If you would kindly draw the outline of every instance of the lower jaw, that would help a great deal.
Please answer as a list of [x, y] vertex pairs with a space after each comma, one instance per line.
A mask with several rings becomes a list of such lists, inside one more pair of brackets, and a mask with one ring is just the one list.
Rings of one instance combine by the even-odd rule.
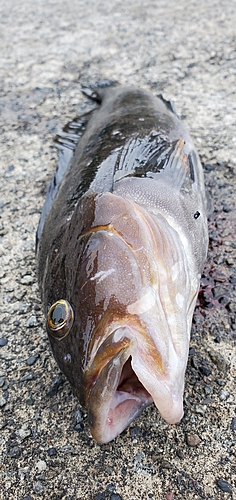
[[142, 410], [153, 402], [153, 399], [143, 386], [132, 369], [131, 364], [131, 358], [129, 358], [124, 365], [121, 373], [119, 382], [116, 389], [111, 396], [108, 403], [103, 404], [102, 393], [98, 402], [97, 408], [93, 407], [93, 414], [95, 409], [97, 414], [95, 415], [90, 415], [89, 419], [91, 432], [93, 436], [97, 441], [105, 443], [110, 441], [116, 437], [140, 414]]

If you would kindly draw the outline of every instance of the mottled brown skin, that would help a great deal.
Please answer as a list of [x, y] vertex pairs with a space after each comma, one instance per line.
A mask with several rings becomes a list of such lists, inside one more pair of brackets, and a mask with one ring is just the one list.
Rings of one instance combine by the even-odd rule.
[[[159, 256], [168, 277], [170, 263], [177, 261], [175, 245], [173, 250], [169, 249], [169, 239], [162, 235], [163, 215], [147, 215], [147, 229], [141, 227], [142, 209], [145, 204], [140, 194], [140, 212], [136, 212], [136, 201], [132, 202], [132, 194], [122, 195], [119, 190], [123, 181], [144, 182], [144, 192], [153, 175], [165, 180], [165, 172], [182, 193], [177, 205], [169, 198], [163, 211], [181, 220], [181, 227], [190, 241], [191, 253], [194, 257], [194, 271], [198, 275], [201, 271], [206, 257], [207, 239], [204, 188], [200, 163], [190, 137], [178, 119], [162, 99], [155, 98], [148, 92], [134, 88], [113, 87], [99, 91], [96, 98], [103, 103], [89, 115], [86, 128], [75, 150], [73, 158], [45, 220], [41, 221], [38, 249], [38, 270], [39, 282], [45, 314], [51, 305], [61, 298], [70, 303], [74, 312], [74, 322], [69, 334], [59, 341], [53, 338], [48, 330], [51, 346], [60, 369], [64, 372], [80, 401], [89, 408], [90, 429], [96, 428], [96, 406], [100, 400], [101, 388], [107, 376], [111, 377], [114, 385], [117, 375], [112, 364], [116, 356], [119, 374], [129, 359], [133, 340], [125, 336], [116, 342], [113, 338], [114, 331], [121, 326], [129, 327], [143, 338], [144, 349], [152, 367], [164, 375], [168, 370], [148, 331], [147, 325], [140, 315], [132, 311], [133, 304], [139, 303], [141, 290], [156, 283], [152, 252]], [[98, 274], [108, 260], [110, 264], [106, 276]], [[194, 220], [195, 209], [200, 209], [201, 215], [200, 223]], [[192, 301], [196, 299], [197, 288], [194, 284]], [[157, 201], [156, 206], [163, 210], [163, 203]], [[175, 298], [178, 289], [174, 288], [171, 292]], [[173, 174], [168, 168], [173, 160]], [[95, 438], [102, 440], [101, 436], [94, 431]], [[193, 313], [190, 302], [186, 309]], [[176, 232], [176, 246], [179, 237]], [[180, 349], [176, 343], [176, 353]], [[147, 398], [148, 405], [152, 398]], [[203, 242], [199, 247], [199, 240]]]

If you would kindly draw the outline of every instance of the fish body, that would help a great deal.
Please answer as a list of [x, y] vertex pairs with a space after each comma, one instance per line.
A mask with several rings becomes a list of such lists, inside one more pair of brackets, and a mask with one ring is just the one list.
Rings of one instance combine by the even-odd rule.
[[112, 86], [97, 91], [91, 95], [99, 104], [96, 109], [72, 123], [70, 130], [62, 134], [61, 164], [50, 186], [38, 230], [38, 270], [39, 282], [47, 323], [47, 330], [54, 356], [60, 368], [64, 372], [80, 401], [88, 409], [88, 419], [92, 435], [100, 442], [107, 442], [115, 437], [149, 404], [153, 401], [164, 419], [169, 423], [179, 422], [183, 414], [184, 377], [187, 362], [192, 318], [198, 292], [200, 279], [207, 253], [208, 239], [205, 190], [201, 164], [191, 138], [169, 104], [162, 98], [154, 97], [150, 92], [133, 87]]

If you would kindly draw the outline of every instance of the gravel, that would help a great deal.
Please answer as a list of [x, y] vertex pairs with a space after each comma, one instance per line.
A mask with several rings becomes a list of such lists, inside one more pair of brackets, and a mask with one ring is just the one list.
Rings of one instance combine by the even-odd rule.
[[[9, 0], [0, 4], [1, 34], [0, 149], [1, 172], [0, 187], [0, 282], [1, 287], [0, 380], [0, 451], [1, 457], [0, 480], [0, 499], [35, 500], [39, 498], [70, 500], [118, 499], [219, 500], [236, 498], [235, 441], [235, 333], [236, 329], [235, 312], [236, 293], [235, 238], [236, 95], [235, 6], [231, 0], [212, 0], [148, 1], [135, 0], [102, 2], [96, 1], [41, 0], [37, 2]], [[70, 119], [94, 107], [79, 91], [78, 81], [88, 85], [106, 79], [114, 79], [123, 84], [134, 84], [170, 99], [191, 133], [203, 161], [206, 184], [214, 207], [209, 219], [209, 252], [203, 275], [193, 323], [184, 399], [184, 416], [180, 424], [168, 426], [152, 405], [114, 441], [105, 445], [96, 444], [90, 435], [86, 412], [82, 409], [52, 357], [45, 329], [37, 283], [35, 255], [35, 234], [48, 183], [57, 164], [57, 152], [53, 143], [55, 135]]]

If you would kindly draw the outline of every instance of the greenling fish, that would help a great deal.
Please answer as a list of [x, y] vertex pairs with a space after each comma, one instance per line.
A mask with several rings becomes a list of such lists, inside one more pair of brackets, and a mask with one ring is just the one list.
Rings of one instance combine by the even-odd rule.
[[87, 408], [88, 420], [93, 437], [100, 442], [108, 442], [120, 434], [146, 406], [154, 402], [162, 417], [170, 424], [180, 421], [183, 415], [183, 393], [192, 318], [198, 292], [200, 279], [207, 253], [208, 239], [205, 192], [202, 167], [191, 138], [174, 112], [170, 103], [139, 88], [114, 85], [94, 90], [84, 90], [85, 94], [99, 104], [95, 109], [70, 123], [58, 139], [60, 151], [59, 166], [50, 185], [37, 232], [38, 273], [39, 282], [46, 318], [48, 334], [54, 356], [82, 404]]

